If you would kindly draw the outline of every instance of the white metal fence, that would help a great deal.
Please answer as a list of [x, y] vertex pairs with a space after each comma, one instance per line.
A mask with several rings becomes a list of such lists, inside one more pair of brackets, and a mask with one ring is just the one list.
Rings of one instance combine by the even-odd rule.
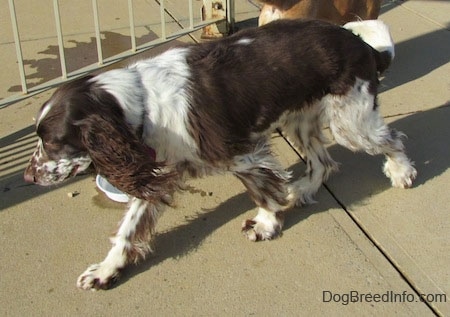
[[[200, 30], [204, 27], [225, 20], [227, 26], [234, 22], [234, 0], [202, 0], [122, 0], [42, 0], [37, 3], [27, 0], [8, 0], [9, 15], [11, 24], [9, 28], [2, 28], [6, 31], [10, 30], [12, 34], [3, 34], [2, 37], [10, 38], [11, 44], [9, 59], [2, 63], [17, 63], [16, 71], [19, 75], [7, 74], [8, 83], [3, 80], [0, 95], [0, 108], [16, 102], [68, 81], [142, 52], [154, 47]], [[201, 10], [203, 3], [210, 5], [223, 4], [227, 14], [223, 17], [205, 17]], [[53, 42], [48, 46], [35, 44], [33, 55], [40, 54], [37, 59], [31, 60], [24, 57], [23, 49], [25, 44], [31, 47], [29, 43], [40, 36], [43, 42]], [[73, 49], [73, 44], [82, 42], [73, 39], [79, 29], [89, 40], [83, 39], [85, 45], [75, 53], [66, 54]], [[105, 52], [107, 36], [115, 33], [116, 42], [110, 39], [109, 45], [114, 48], [109, 52]], [[82, 57], [90, 63], [85, 64], [72, 62]], [[33, 75], [38, 65], [47, 76], [41, 74]], [[40, 33], [33, 39], [27, 33]], [[7, 20], [3, 9], [2, 19]], [[51, 53], [57, 58], [47, 58]], [[120, 20], [120, 27], [114, 24]], [[7, 70], [12, 71], [11, 64]], [[15, 57], [12, 52], [14, 45]]]

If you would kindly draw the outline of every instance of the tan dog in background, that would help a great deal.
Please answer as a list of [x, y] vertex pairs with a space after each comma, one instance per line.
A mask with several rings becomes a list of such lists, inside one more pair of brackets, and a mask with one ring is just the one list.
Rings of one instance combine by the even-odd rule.
[[381, 0], [258, 0], [263, 4], [257, 25], [261, 26], [275, 20], [282, 19], [287, 19], [308, 18], [324, 20], [340, 25], [353, 21], [377, 19], [380, 11]]

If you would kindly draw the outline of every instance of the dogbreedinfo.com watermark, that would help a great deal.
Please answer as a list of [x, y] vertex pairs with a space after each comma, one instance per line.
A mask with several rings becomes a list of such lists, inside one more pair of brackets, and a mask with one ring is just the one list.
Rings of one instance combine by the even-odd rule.
[[326, 290], [322, 292], [322, 301], [325, 303], [340, 303], [343, 305], [347, 305], [353, 303], [401, 303], [424, 302], [432, 303], [435, 302], [447, 302], [447, 294], [417, 294], [404, 291], [401, 293], [397, 293], [393, 291], [387, 291], [383, 293], [370, 293], [372, 292], [364, 293], [352, 290], [346, 293], [336, 293]]

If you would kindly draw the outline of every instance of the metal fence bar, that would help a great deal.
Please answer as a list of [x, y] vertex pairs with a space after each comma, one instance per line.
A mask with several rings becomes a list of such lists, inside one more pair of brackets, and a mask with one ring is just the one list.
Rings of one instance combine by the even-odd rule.
[[227, 3], [226, 8], [226, 16], [228, 28], [231, 32], [234, 32], [235, 30], [235, 1], [233, 0], [226, 0]]
[[21, 46], [19, 33], [17, 20], [16, 15], [14, 0], [9, 0], [9, 4], [11, 20], [16, 51], [18, 65], [19, 67], [19, 71], [21, 82], [22, 89], [22, 93], [27, 94], [28, 90], [26, 80], [25, 70], [24, 68], [22, 50]]
[[99, 65], [103, 65], [103, 57], [101, 40], [100, 27], [99, 23], [98, 6], [97, 0], [92, 0], [93, 8], [94, 22], [96, 41], [98, 59], [98, 63]]
[[54, 8], [55, 21], [58, 40], [58, 44], [60, 59], [62, 78], [66, 79], [67, 77], [67, 72], [65, 56], [64, 50], [64, 46], [61, 23], [59, 6], [59, 2], [58, 0], [54, 0], [53, 2]]
[[[25, 71], [16, 13], [14, 0], [9, 0], [10, 13], [20, 77], [23, 92], [0, 99], [0, 109], [14, 103], [25, 99], [57, 86], [69, 80], [72, 80], [104, 67], [115, 63], [119, 61], [150, 49], [159, 45], [196, 31], [200, 30], [206, 26], [223, 21], [223, 18], [220, 18], [194, 23], [194, 7], [193, 0], [189, 0], [189, 27], [185, 27], [173, 33], [167, 34], [166, 29], [166, 10], [164, 0], [155, 0], [160, 3], [161, 29], [161, 37], [138, 46], [136, 42], [134, 14], [133, 7], [133, 0], [128, 0], [129, 22], [131, 42], [131, 49], [119, 53], [104, 59], [102, 49], [98, 5], [97, 0], [92, 0], [92, 6], [93, 10], [98, 62], [80, 68], [70, 72], [67, 72], [64, 43], [61, 20], [59, 0], [53, 0], [56, 29], [60, 58], [62, 76], [31, 87], [27, 87], [26, 73]], [[230, 21], [234, 21], [234, 12], [230, 10], [226, 10], [231, 14]], [[227, 7], [230, 8], [229, 3], [235, 0], [227, 0]]]
[[133, 0], [128, 0], [129, 21], [130, 25], [130, 30], [131, 46], [131, 50], [132, 52], [136, 52], [136, 45], [135, 26], [134, 17], [133, 4]]
[[[4, 98], [5, 99], [0, 100], [0, 109], [13, 103], [23, 100], [57, 86], [66, 81], [75, 79], [106, 66], [111, 65], [121, 60], [146, 51], [154, 47], [186, 35], [184, 29], [171, 34], [164, 40], [161, 38], [148, 42], [137, 47], [135, 52], [127, 51], [117, 54], [106, 59], [102, 65], [94, 64], [89, 65], [74, 71], [67, 74], [67, 79], [65, 80], [57, 78], [35, 86], [29, 89], [26, 95], [22, 94]], [[197, 31], [208, 25], [222, 21], [224, 19], [216, 19], [194, 25], [192, 32]]]
[[165, 12], [165, 7], [164, 0], [163, 0], [158, 1], [158, 2], [160, 6], [160, 13], [161, 31], [161, 37], [164, 41], [166, 38], [166, 29]]
[[189, 29], [193, 29], [194, 25], [193, 12], [193, 1], [191, 0], [189, 0]]

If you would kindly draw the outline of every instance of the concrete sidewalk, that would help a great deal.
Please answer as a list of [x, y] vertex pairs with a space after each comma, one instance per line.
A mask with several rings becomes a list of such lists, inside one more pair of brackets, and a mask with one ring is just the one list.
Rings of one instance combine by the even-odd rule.
[[[283, 237], [270, 242], [250, 243], [240, 234], [241, 221], [254, 215], [254, 206], [239, 181], [231, 176], [216, 176], [189, 182], [189, 190], [177, 196], [177, 209], [168, 209], [161, 219], [155, 241], [156, 253], [140, 265], [129, 267], [117, 286], [109, 291], [83, 292], [75, 287], [76, 278], [90, 264], [101, 261], [110, 247], [108, 239], [123, 214], [124, 206], [110, 201], [96, 189], [93, 176], [78, 177], [62, 186], [46, 188], [25, 184], [22, 179], [23, 167], [34, 149], [35, 137], [32, 117], [52, 92], [46, 92], [0, 110], [0, 315], [5, 316], [218, 316], [244, 316], [251, 315], [274, 316], [312, 316], [321, 315], [344, 316], [450, 316], [450, 218], [449, 214], [450, 154], [450, 1], [385, 1], [381, 17], [390, 27], [396, 46], [396, 58], [382, 82], [379, 99], [382, 111], [391, 125], [407, 134], [406, 146], [410, 157], [414, 160], [419, 174], [413, 188], [407, 190], [393, 189], [381, 171], [382, 158], [352, 153], [331, 143], [329, 150], [333, 158], [342, 163], [340, 172], [334, 175], [316, 196], [317, 204], [294, 209], [287, 214]], [[283, 139], [274, 135], [273, 140], [275, 152], [286, 167], [300, 174], [305, 166]], [[33, 45], [52, 56], [54, 39], [46, 35], [44, 26], [29, 39], [30, 51]], [[90, 37], [82, 32], [73, 35], [75, 64], [91, 57], [83, 54], [83, 43], [90, 46]], [[248, 1], [236, 0], [239, 20], [257, 17], [258, 9]], [[41, 55], [32, 56], [41, 68], [36, 73], [36, 81], [49, 76]], [[127, 37], [118, 26], [109, 33], [112, 47]], [[12, 59], [9, 43], [1, 37], [1, 57]], [[0, 74], [0, 83], [16, 72], [14, 63]], [[144, 39], [151, 35], [143, 24], [138, 36]], [[427, 295], [428, 303], [419, 300], [419, 294]], [[39, 8], [30, 7], [34, 15], [40, 15]], [[79, 192], [77, 196], [68, 198], [70, 192]], [[192, 41], [188, 36], [177, 41]], [[167, 45], [149, 54], [166, 49]]]

